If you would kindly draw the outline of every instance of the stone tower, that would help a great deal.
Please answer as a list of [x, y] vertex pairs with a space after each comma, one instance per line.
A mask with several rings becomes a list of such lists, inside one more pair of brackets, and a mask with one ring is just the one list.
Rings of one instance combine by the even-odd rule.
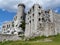
[[25, 36], [29, 38], [35, 36], [40, 36], [44, 35], [45, 36], [54, 35], [55, 33], [55, 25], [53, 21], [53, 14], [52, 10], [47, 10], [49, 11], [44, 10], [39, 4], [34, 4], [32, 7], [32, 9], [31, 7], [26, 16], [26, 25], [25, 32]]
[[25, 36], [29, 38], [33, 36], [37, 36], [36, 35], [38, 28], [38, 18], [40, 21], [39, 17], [41, 16], [39, 16], [41, 12], [42, 9], [41, 8], [39, 4], [34, 4], [30, 9], [27, 14], [26, 17], [26, 21], [25, 19], [26, 23], [25, 34]]
[[24, 4], [19, 4], [18, 7], [17, 15], [14, 17], [14, 27], [16, 27], [20, 29], [21, 30], [20, 26], [21, 22], [23, 19], [25, 6]]

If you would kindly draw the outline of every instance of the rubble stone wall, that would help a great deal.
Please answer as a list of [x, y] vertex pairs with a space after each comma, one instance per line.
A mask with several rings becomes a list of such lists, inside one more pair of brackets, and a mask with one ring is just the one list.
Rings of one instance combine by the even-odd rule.
[[17, 40], [21, 40], [21, 38], [16, 35], [10, 35], [4, 34], [0, 34], [0, 41], [6, 41], [10, 40], [14, 41]]

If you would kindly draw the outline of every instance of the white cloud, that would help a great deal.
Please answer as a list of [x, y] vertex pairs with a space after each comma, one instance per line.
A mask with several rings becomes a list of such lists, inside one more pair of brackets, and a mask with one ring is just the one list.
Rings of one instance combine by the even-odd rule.
[[59, 10], [55, 10], [56, 14], [58, 11]]
[[2, 27], [2, 22], [0, 22], [0, 32]]
[[0, 26], [0, 31], [2, 31], [1, 28], [3, 26]]
[[2, 9], [2, 11], [5, 11], [5, 9]]
[[[0, 8], [3, 9], [10, 11], [16, 11], [17, 10], [17, 6], [19, 3], [23, 3], [27, 6], [26, 9], [27, 11], [35, 2], [36, 4], [36, 0], [0, 0]], [[37, 0], [37, 4], [38, 2], [42, 7], [47, 8], [54, 8], [59, 6], [60, 4], [60, 0]]]

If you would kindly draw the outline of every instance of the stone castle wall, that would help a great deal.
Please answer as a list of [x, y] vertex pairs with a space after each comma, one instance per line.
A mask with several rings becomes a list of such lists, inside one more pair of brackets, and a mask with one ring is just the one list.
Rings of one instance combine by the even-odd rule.
[[12, 35], [4, 34], [0, 34], [0, 41], [4, 41], [13, 40], [11, 41], [20, 40], [22, 39], [16, 35]]

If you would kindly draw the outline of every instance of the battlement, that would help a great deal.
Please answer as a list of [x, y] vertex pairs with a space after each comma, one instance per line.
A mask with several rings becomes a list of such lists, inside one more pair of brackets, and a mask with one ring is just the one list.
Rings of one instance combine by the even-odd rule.
[[23, 6], [25, 9], [25, 5], [23, 4], [18, 4], [18, 8], [19, 6]]

